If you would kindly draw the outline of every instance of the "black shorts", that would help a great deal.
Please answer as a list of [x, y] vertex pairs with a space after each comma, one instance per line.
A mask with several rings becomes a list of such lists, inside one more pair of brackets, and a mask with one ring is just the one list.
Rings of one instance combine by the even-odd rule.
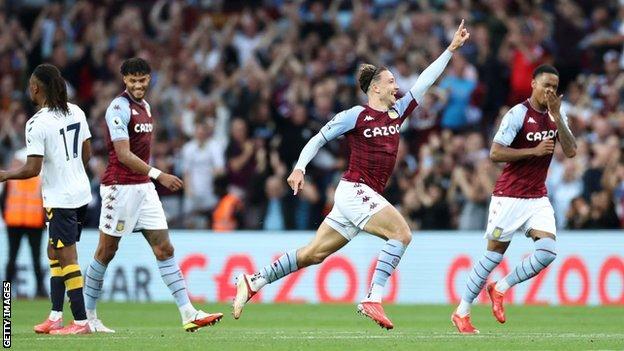
[[87, 205], [81, 207], [76, 209], [52, 208], [46, 208], [46, 222], [49, 239], [49, 244], [54, 248], [61, 248], [65, 246], [71, 246], [80, 240], [82, 225], [86, 215]]

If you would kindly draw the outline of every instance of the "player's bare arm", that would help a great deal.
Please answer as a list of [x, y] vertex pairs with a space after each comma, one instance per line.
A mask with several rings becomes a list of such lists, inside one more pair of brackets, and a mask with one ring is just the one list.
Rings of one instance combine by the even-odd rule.
[[560, 109], [561, 102], [563, 95], [558, 95], [552, 90], [548, 90], [546, 94], [548, 110], [549, 115], [552, 117], [557, 125], [558, 137], [564, 153], [566, 157], [571, 158], [575, 156], [577, 147], [575, 138], [561, 116]]
[[[175, 176], [164, 172], [159, 171], [150, 166], [133, 153], [130, 149], [130, 145], [129, 140], [125, 139], [113, 141], [114, 148], [120, 162], [133, 171], [142, 174], [149, 175], [171, 191], [176, 191], [182, 188], [183, 184], [182, 180]], [[160, 173], [158, 174], [149, 174], [155, 171]]]
[[26, 179], [34, 177], [40, 174], [42, 166], [43, 160], [43, 156], [33, 155], [29, 155], [27, 158], [26, 164], [20, 168], [15, 170], [4, 171], [0, 171], [0, 183], [12, 179]]
[[522, 148], [518, 149], [507, 147], [499, 143], [493, 142], [490, 152], [490, 159], [494, 162], [511, 162], [533, 157], [545, 156], [554, 152], [554, 140], [550, 139], [542, 140], [539, 145], [533, 148]]
[[82, 149], [82, 159], [85, 169], [87, 169], [87, 166], [89, 161], [91, 157], [91, 146], [90, 139], [88, 139], [83, 142]]

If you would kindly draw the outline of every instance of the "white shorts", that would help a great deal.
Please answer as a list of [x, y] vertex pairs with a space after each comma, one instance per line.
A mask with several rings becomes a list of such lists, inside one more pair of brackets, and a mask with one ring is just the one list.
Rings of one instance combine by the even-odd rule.
[[489, 240], [494, 240], [504, 242], [509, 242], [515, 233], [521, 233], [529, 237], [529, 231], [533, 229], [550, 233], [556, 236], [556, 231], [554, 211], [547, 197], [535, 198], [522, 198], [502, 197], [492, 196], [489, 208], [488, 222], [486, 232], [484, 237]]
[[144, 230], [159, 230], [168, 229], [166, 218], [162, 205], [153, 183], [122, 185], [112, 185], [108, 186], [104, 185], [100, 185], [100, 193], [102, 200], [102, 207], [99, 224], [99, 229], [106, 234], [119, 237], [134, 232]]
[[325, 222], [348, 240], [353, 239], [365, 226], [370, 218], [390, 203], [385, 198], [363, 183], [357, 183], [341, 180], [336, 189], [334, 199], [334, 205], [331, 211], [326, 217]]

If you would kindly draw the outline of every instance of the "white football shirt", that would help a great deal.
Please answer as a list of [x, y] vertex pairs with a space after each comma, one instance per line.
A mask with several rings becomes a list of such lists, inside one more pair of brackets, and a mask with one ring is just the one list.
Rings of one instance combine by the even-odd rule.
[[58, 112], [54, 112], [45, 107], [38, 111], [26, 124], [25, 130], [27, 154], [43, 156], [42, 179], [42, 186], [43, 206], [49, 208], [78, 208], [89, 203], [92, 199], [89, 181], [82, 160], [82, 148], [83, 142], [91, 138], [91, 136], [84, 112], [76, 105], [68, 103], [69, 111], [67, 115]]

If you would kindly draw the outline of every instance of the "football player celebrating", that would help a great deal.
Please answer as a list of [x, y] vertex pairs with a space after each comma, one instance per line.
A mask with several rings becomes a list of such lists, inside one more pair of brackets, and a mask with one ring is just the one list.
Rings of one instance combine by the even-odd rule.
[[407, 223], [398, 211], [381, 195], [395, 165], [399, 143], [401, 124], [422, 101], [425, 93], [443, 72], [455, 50], [462, 46], [470, 36], [462, 21], [447, 49], [421, 74], [413, 87], [398, 101], [395, 96], [399, 89], [392, 73], [386, 68], [366, 64], [361, 67], [359, 77], [360, 88], [369, 97], [366, 105], [353, 107], [339, 113], [329, 122], [305, 145], [293, 170], [287, 180], [296, 195], [304, 185], [305, 168], [321, 147], [328, 142], [342, 135], [346, 136], [350, 150], [349, 164], [336, 189], [334, 206], [318, 229], [316, 235], [308, 245], [288, 252], [253, 275], [239, 275], [237, 283], [237, 292], [233, 306], [233, 316], [238, 319], [246, 302], [264, 286], [307, 266], [318, 264], [345, 245], [362, 230], [386, 240], [379, 254], [369, 293], [358, 305], [358, 311], [384, 328], [393, 329], [393, 323], [385, 314], [381, 301], [384, 286], [395, 269], [411, 240], [411, 232]]
[[567, 124], [567, 118], [560, 106], [562, 96], [557, 96], [559, 73], [555, 68], [549, 65], [541, 65], [533, 71], [532, 94], [528, 99], [509, 110], [502, 120], [498, 131], [494, 137], [489, 157], [495, 162], [507, 162], [495, 186], [490, 204], [489, 215], [485, 236], [488, 241], [485, 254], [475, 265], [466, 282], [466, 286], [459, 305], [452, 317], [452, 322], [462, 334], [474, 334], [480, 332], [471, 324], [470, 313], [471, 305], [486, 283], [488, 275], [501, 262], [514, 234], [519, 233], [531, 238], [535, 245], [535, 252], [526, 258], [508, 275], [496, 283], [487, 283], [486, 290], [491, 300], [493, 313], [498, 322], [504, 323], [506, 319], [504, 312], [503, 299], [505, 292], [512, 286], [532, 278], [554, 261], [556, 254], [555, 240], [556, 232], [554, 212], [547, 196], [545, 182], [555, 145], [555, 140], [559, 140], [564, 153], [568, 157], [574, 157], [576, 153], [576, 142]]

